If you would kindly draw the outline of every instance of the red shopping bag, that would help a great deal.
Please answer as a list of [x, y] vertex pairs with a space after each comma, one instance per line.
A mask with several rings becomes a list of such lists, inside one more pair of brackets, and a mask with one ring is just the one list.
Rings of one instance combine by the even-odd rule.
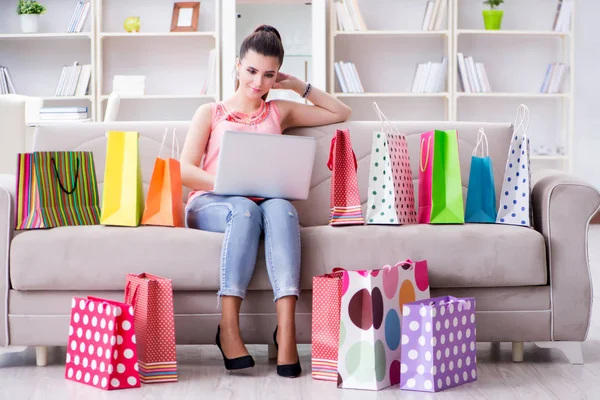
[[134, 305], [135, 313], [135, 328], [137, 340], [139, 375], [142, 383], [176, 382], [178, 379], [177, 368], [172, 286], [171, 280], [146, 273], [141, 274], [127, 274], [125, 293], [125, 302]]
[[311, 353], [312, 375], [314, 379], [324, 380], [337, 382], [337, 371], [338, 349], [340, 330], [340, 317], [342, 290], [342, 280], [343, 272], [335, 270], [332, 274], [327, 274], [320, 276], [313, 277], [312, 300], [312, 328], [311, 337], [312, 349]]
[[69, 336], [66, 359], [65, 378], [71, 380], [106, 390], [124, 389], [140, 387], [137, 359], [136, 338], [134, 331], [134, 314], [133, 305], [92, 297], [85, 298], [73, 298], [69, 331]]
[[331, 212], [330, 225], [364, 225], [364, 219], [362, 213], [357, 177], [357, 160], [352, 148], [349, 130], [345, 129], [343, 130], [337, 129], [331, 141], [330, 152], [328, 163], [328, 168], [332, 171], [331, 182], [331, 192], [330, 196]]

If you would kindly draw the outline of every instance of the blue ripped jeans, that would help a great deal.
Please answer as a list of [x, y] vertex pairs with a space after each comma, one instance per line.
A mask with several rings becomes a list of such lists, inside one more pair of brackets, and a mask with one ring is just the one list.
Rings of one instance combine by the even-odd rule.
[[207, 193], [193, 199], [186, 207], [186, 227], [214, 232], [221, 232], [225, 234], [221, 253], [220, 280], [221, 286], [218, 295], [244, 297], [255, 267], [260, 236], [264, 230], [265, 242], [265, 254], [267, 271], [273, 289], [275, 301], [284, 296], [299, 296], [300, 262], [301, 255], [300, 244], [300, 232], [297, 212], [289, 201], [280, 199], [268, 199], [259, 204], [244, 197], [215, 195], [211, 193]]

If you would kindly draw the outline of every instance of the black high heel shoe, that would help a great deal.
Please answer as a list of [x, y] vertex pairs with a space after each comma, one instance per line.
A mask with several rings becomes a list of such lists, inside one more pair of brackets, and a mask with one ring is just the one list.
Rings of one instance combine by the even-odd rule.
[[[302, 371], [299, 359], [295, 364], [277, 365], [277, 374], [282, 377], [293, 378], [298, 377]], [[278, 344], [276, 338], [278, 327], [276, 328], [273, 335], [273, 340], [276, 348], [278, 351]]]
[[221, 346], [220, 333], [220, 325], [218, 325], [216, 337], [216, 344], [221, 352], [224, 360], [224, 365], [227, 370], [237, 370], [249, 368], [255, 366], [254, 358], [250, 355], [239, 357], [232, 359], [228, 359], [225, 355], [223, 351]]

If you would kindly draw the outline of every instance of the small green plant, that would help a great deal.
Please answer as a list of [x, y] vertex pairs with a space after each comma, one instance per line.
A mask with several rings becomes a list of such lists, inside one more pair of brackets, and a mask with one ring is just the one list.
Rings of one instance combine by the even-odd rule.
[[503, 0], [486, 0], [482, 3], [489, 5], [491, 9], [494, 9], [496, 7], [497, 7], [505, 1]]
[[46, 8], [34, 0], [33, 1], [29, 0], [19, 0], [17, 11], [17, 15], [28, 14], [43, 14], [46, 10]]

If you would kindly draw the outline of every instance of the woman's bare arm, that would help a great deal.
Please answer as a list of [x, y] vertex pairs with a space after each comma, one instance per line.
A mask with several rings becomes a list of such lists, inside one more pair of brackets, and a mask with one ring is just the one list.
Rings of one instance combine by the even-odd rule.
[[[307, 126], [316, 126], [337, 123], [346, 121], [351, 116], [351, 109], [337, 98], [313, 86], [307, 98], [314, 105], [307, 105], [291, 101], [281, 100], [276, 100], [281, 116], [282, 131], [290, 127]], [[292, 90], [301, 95], [304, 93], [306, 86], [305, 82], [286, 74], [278, 73], [278, 88]]]
[[211, 133], [212, 111], [212, 104], [204, 104], [197, 109], [192, 119], [180, 157], [181, 175], [183, 185], [194, 190], [212, 190], [214, 186], [214, 176], [208, 173], [200, 168], [200, 163], [204, 154]]

